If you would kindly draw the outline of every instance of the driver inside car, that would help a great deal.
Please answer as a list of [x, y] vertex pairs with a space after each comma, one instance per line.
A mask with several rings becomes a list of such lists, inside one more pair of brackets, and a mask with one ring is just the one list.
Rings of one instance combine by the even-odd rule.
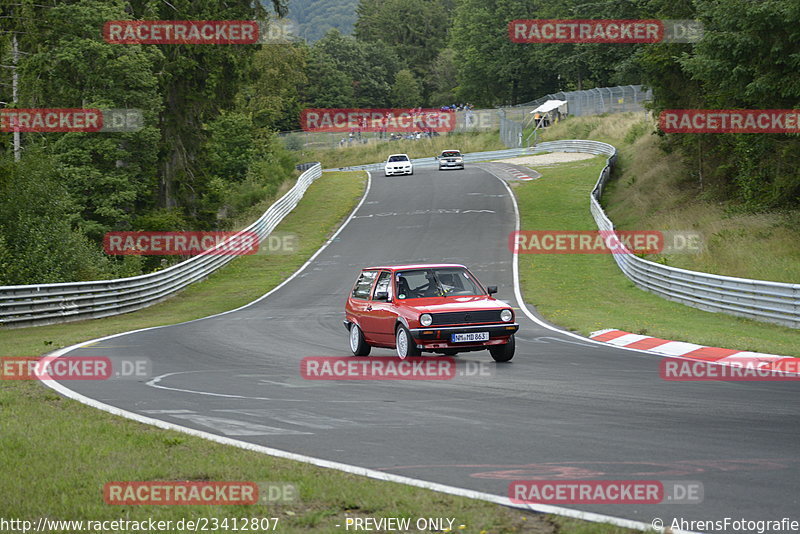
[[432, 271], [428, 271], [425, 276], [428, 282], [427, 284], [419, 288], [415, 288], [422, 294], [419, 296], [428, 297], [435, 297], [441, 295], [441, 290], [435, 277]]
[[463, 289], [460, 285], [458, 278], [456, 274], [440, 274], [439, 277], [444, 296], [458, 290]]

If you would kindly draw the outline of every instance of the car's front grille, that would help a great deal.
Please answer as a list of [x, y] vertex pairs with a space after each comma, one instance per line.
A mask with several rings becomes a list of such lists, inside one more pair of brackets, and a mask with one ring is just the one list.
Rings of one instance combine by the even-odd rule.
[[432, 325], [468, 324], [477, 323], [482, 323], [501, 322], [500, 315], [502, 310], [477, 310], [479, 311], [461, 312], [457, 312], [435, 313], [431, 314], [433, 320]]

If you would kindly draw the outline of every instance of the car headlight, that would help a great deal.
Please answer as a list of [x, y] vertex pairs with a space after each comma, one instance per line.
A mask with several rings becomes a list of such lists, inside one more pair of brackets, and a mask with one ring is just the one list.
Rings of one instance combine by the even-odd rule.
[[513, 318], [513, 314], [511, 310], [505, 309], [501, 311], [500, 317], [502, 321], [507, 322], [511, 321]]
[[432, 323], [432, 317], [431, 315], [426, 313], [427, 314], [422, 314], [419, 319], [422, 326], [426, 327], [431, 325]]

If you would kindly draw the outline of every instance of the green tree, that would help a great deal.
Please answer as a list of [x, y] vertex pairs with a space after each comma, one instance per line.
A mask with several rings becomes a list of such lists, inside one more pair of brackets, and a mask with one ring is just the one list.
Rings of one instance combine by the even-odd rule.
[[388, 44], [418, 78], [424, 78], [427, 74], [427, 70], [442, 49], [446, 46], [448, 33], [452, 20], [454, 0], [360, 0], [357, 11], [358, 19], [355, 25], [354, 34], [360, 41], [372, 43], [382, 42]]
[[303, 105], [299, 89], [308, 81], [306, 73], [309, 49], [305, 44], [298, 43], [290, 45], [274, 45], [261, 47], [254, 55], [249, 81], [241, 89], [236, 100], [236, 107], [247, 111], [252, 114], [254, 127], [266, 129], [289, 130], [298, 129], [298, 118]]
[[458, 98], [483, 106], [516, 104], [532, 100], [557, 88], [557, 74], [545, 48], [521, 43], [514, 43], [509, 39], [507, 26], [510, 20], [521, 18], [537, 18], [529, 3], [518, 0], [458, 0], [450, 42], [455, 52], [459, 83]]
[[82, 215], [81, 225], [90, 237], [99, 241], [107, 230], [129, 228], [132, 214], [138, 207], [153, 205], [152, 191], [157, 171], [158, 130], [154, 125], [162, 108], [155, 66], [164, 58], [157, 48], [134, 45], [128, 47], [103, 43], [99, 30], [105, 21], [127, 17], [121, 3], [86, 0], [75, 4], [64, 4], [41, 10], [35, 26], [26, 29], [37, 34], [37, 39], [28, 34], [21, 44], [28, 49], [19, 67], [22, 107], [132, 108], [142, 111], [146, 126], [137, 132], [108, 133], [26, 134], [25, 147], [46, 143], [49, 151], [56, 156], [62, 179]]
[[401, 63], [392, 49], [384, 43], [365, 43], [348, 36], [343, 36], [336, 30], [331, 30], [324, 38], [315, 43], [311, 49], [306, 71], [308, 83], [302, 92], [309, 107], [329, 107], [336, 108], [359, 107], [384, 107], [390, 105], [391, 98], [390, 94], [395, 75], [401, 67]]
[[30, 147], [20, 162], [16, 163], [8, 152], [0, 158], [0, 267], [0, 285], [51, 283], [97, 279], [126, 273], [121, 264], [130, 263], [122, 259], [119, 266], [108, 260], [80, 229], [80, 209], [71, 199], [58, 171], [55, 159], [40, 148]]
[[422, 97], [419, 83], [412, 72], [406, 68], [397, 73], [392, 89], [392, 105], [396, 107], [415, 107], [420, 105], [422, 101]]
[[430, 104], [436, 106], [448, 105], [453, 103], [456, 99], [456, 91], [458, 84], [457, 74], [458, 72], [454, 50], [450, 48], [445, 48], [439, 54], [432, 64], [427, 79], [431, 89], [429, 100]]
[[[653, 3], [662, 13], [681, 8], [683, 16], [690, 14], [704, 23], [705, 37], [695, 45], [658, 45], [640, 54], [640, 61], [656, 97], [655, 111], [667, 108], [756, 109], [795, 109], [800, 101], [800, 56], [795, 45], [800, 39], [800, 6], [794, 0], [771, 0], [763, 2], [699, 0], [691, 5], [668, 5], [666, 0]], [[666, 137], [667, 146], [679, 146], [692, 167], [698, 188], [709, 187], [721, 198], [734, 199], [753, 210], [777, 207], [798, 207], [800, 203], [800, 142], [795, 134], [671, 134]]]

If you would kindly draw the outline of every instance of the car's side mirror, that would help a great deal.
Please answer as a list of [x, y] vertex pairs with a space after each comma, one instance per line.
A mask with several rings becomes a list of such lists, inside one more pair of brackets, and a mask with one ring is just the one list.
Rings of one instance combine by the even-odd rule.
[[386, 291], [377, 291], [375, 295], [374, 300], [379, 301], [388, 301], [389, 299], [388, 292]]
[[498, 290], [497, 286], [487, 286], [487, 293], [490, 295], [495, 294], [499, 291]]

